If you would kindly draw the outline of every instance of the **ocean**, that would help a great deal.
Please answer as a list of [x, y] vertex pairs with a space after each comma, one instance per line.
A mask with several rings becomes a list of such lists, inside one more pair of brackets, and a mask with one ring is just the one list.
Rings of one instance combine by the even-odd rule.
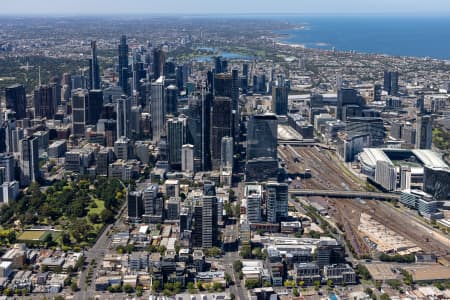
[[297, 25], [302, 28], [288, 30], [276, 31], [289, 36], [281, 38], [280, 42], [303, 45], [308, 48], [330, 49], [334, 48], [338, 51], [347, 51], [354, 50], [358, 52], [403, 56], [427, 57], [450, 60], [450, 16], [402, 16], [398, 17], [388, 16], [297, 16], [283, 17], [279, 16], [275, 18]]

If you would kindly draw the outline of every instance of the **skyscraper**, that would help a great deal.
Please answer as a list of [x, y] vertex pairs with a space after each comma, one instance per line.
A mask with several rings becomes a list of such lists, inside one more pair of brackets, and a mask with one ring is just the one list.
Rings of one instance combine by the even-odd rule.
[[85, 136], [85, 127], [88, 121], [88, 113], [89, 99], [89, 95], [87, 90], [80, 90], [75, 91], [72, 97], [72, 134], [77, 138]]
[[25, 118], [26, 114], [26, 95], [24, 86], [20, 84], [16, 84], [5, 88], [6, 109], [11, 109], [15, 111], [16, 113], [16, 118], [20, 120], [21, 119]]
[[209, 170], [211, 162], [210, 148], [211, 134], [211, 122], [210, 124], [211, 116], [212, 94], [206, 94], [202, 93], [201, 95], [196, 95], [189, 99], [189, 107], [187, 112], [188, 118], [188, 133], [187, 142], [194, 145], [194, 156], [200, 170]]
[[153, 50], [153, 79], [156, 80], [162, 76], [166, 74], [162, 73], [164, 72], [165, 59], [165, 55], [164, 51], [160, 48], [158, 47]]
[[20, 141], [19, 145], [20, 151], [20, 185], [23, 187], [29, 186], [31, 182], [37, 181], [40, 177], [39, 164], [39, 152], [38, 137], [28, 137]]
[[179, 170], [181, 169], [182, 159], [182, 148], [186, 141], [187, 119], [183, 114], [178, 117], [174, 117], [167, 120], [167, 133], [169, 152], [169, 163], [172, 169]]
[[287, 115], [288, 111], [288, 95], [289, 89], [282, 78], [280, 77], [279, 77], [276, 84], [272, 89], [272, 112], [278, 115]]
[[96, 41], [91, 41], [91, 57], [89, 60], [89, 89], [100, 89], [100, 73], [97, 55], [97, 50]]
[[130, 138], [131, 136], [131, 125], [130, 127], [131, 119], [131, 101], [130, 97], [122, 96], [122, 97], [116, 100], [116, 104], [117, 130], [116, 140], [124, 136]]
[[220, 169], [223, 171], [232, 171], [233, 167], [233, 138], [226, 136], [222, 138], [221, 147], [221, 160]]
[[47, 85], [42, 85], [37, 87], [34, 91], [34, 99], [35, 117], [47, 118], [48, 119], [53, 119], [55, 114], [56, 108], [56, 99], [54, 98], [54, 94], [51, 86]]
[[129, 65], [128, 56], [129, 48], [126, 40], [126, 36], [124, 35], [120, 38], [120, 43], [118, 47], [119, 66], [119, 86], [122, 87], [123, 92], [127, 95], [131, 94], [130, 93], [130, 90], [128, 81], [129, 75]]
[[221, 151], [222, 138], [226, 136], [231, 136], [232, 132], [232, 99], [228, 97], [215, 97], [213, 101], [211, 124], [212, 131], [211, 134], [211, 155], [213, 164], [213, 168], [217, 169], [220, 167]]
[[276, 179], [278, 174], [277, 145], [277, 130], [278, 120], [276, 114], [268, 114], [252, 115], [248, 123], [247, 148], [246, 165], [245, 169], [246, 181], [265, 181], [271, 179]]
[[166, 112], [165, 111], [165, 107], [164, 98], [165, 100], [164, 91], [164, 84], [165, 78], [162, 76], [152, 83], [151, 94], [151, 109], [152, 121], [153, 137], [153, 141], [158, 142], [160, 141], [161, 137], [164, 133], [165, 117]]
[[264, 157], [273, 159], [277, 159], [277, 136], [278, 120], [276, 115], [271, 113], [262, 114], [252, 115], [248, 123], [247, 152], [247, 160]]
[[420, 115], [417, 117], [416, 136], [416, 149], [431, 149], [432, 143], [432, 117], [429, 115]]
[[217, 225], [217, 222], [214, 222], [216, 210], [214, 209], [217, 204], [217, 198], [214, 196], [203, 196], [202, 215], [202, 248], [210, 248], [214, 245], [215, 237], [215, 229]]
[[239, 99], [240, 95], [239, 90], [240, 86], [239, 73], [237, 69], [233, 69], [232, 72], [231, 99], [232, 98], [232, 136], [234, 140], [238, 141], [239, 131]]
[[178, 88], [174, 85], [169, 85], [166, 89], [165, 93], [166, 99], [166, 114], [169, 114], [175, 116], [177, 115], [178, 92]]
[[385, 70], [384, 73], [384, 90], [388, 92], [388, 95], [397, 95], [398, 93], [398, 79], [399, 75], [398, 72]]
[[194, 146], [190, 144], [186, 144], [182, 146], [182, 153], [181, 158], [182, 156], [181, 170], [184, 172], [193, 172], [195, 171], [194, 164]]
[[266, 184], [266, 204], [267, 218], [267, 222], [272, 223], [278, 223], [284, 220], [288, 217], [288, 186], [286, 183], [270, 182]]
[[103, 101], [103, 91], [101, 90], [90, 90], [89, 93], [88, 117], [88, 121], [87, 124], [94, 125], [96, 125], [100, 117], [101, 111], [102, 113]]
[[[337, 103], [336, 112], [336, 119], [346, 121], [347, 117], [354, 116], [346, 114], [346, 106], [353, 106], [362, 113], [362, 109], [365, 105], [364, 99], [359, 93], [356, 89], [350, 88], [339, 88], [338, 91]], [[356, 115], [359, 116], [361, 115]]]

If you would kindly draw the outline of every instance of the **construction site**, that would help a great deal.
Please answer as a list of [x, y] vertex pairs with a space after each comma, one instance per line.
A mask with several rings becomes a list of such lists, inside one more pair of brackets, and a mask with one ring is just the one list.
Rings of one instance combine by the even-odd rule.
[[[326, 209], [331, 222], [337, 225], [344, 233], [355, 253], [359, 256], [372, 255], [376, 253], [401, 254], [407, 254], [422, 251], [435, 253], [439, 256], [450, 254], [450, 239], [445, 235], [423, 221], [410, 215], [386, 201], [354, 199], [344, 199], [321, 197], [316, 197], [303, 198], [306, 202], [318, 204]], [[279, 157], [284, 161], [286, 173], [292, 180], [291, 189], [309, 189], [343, 191], [367, 191], [367, 184], [335, 157], [334, 151], [322, 148], [318, 146], [300, 147], [286, 145], [279, 147]], [[310, 176], [302, 176], [307, 170]]]

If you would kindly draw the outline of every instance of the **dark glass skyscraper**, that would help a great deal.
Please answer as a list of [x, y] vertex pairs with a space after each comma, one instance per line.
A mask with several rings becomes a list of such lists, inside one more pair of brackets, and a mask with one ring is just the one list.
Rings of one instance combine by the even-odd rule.
[[26, 95], [24, 86], [20, 84], [16, 84], [5, 88], [6, 108], [14, 110], [16, 113], [16, 118], [18, 119], [22, 119], [25, 117], [26, 111]]
[[265, 158], [277, 159], [277, 128], [278, 122], [276, 114], [260, 114], [256, 115], [251, 115], [248, 125], [247, 150], [247, 160], [266, 157]]
[[431, 149], [432, 143], [432, 117], [429, 115], [420, 115], [417, 117], [416, 136], [416, 149]]
[[91, 57], [89, 61], [89, 89], [100, 89], [100, 73], [98, 61], [97, 56], [97, 50], [96, 41], [91, 41]]
[[52, 87], [48, 85], [42, 85], [35, 88], [34, 94], [34, 99], [35, 117], [40, 117], [49, 119], [53, 119], [56, 109], [56, 98], [55, 100]]
[[164, 51], [160, 48], [155, 48], [153, 51], [153, 79], [156, 80], [161, 76], [163, 75], [165, 63], [165, 55]]
[[384, 90], [388, 92], [389, 95], [397, 95], [398, 93], [398, 79], [399, 75], [398, 72], [385, 70], [384, 73]]
[[119, 86], [122, 87], [123, 92], [128, 95], [130, 91], [128, 80], [129, 74], [129, 65], [128, 56], [129, 48], [126, 40], [126, 36], [124, 34], [121, 38], [120, 43], [118, 48], [119, 66]]
[[289, 88], [282, 79], [283, 78], [279, 78], [276, 85], [272, 89], [272, 112], [278, 115], [287, 115], [288, 111], [288, 94]]
[[211, 126], [212, 130], [211, 139], [211, 154], [213, 162], [213, 167], [218, 168], [220, 164], [221, 154], [221, 146], [222, 138], [226, 136], [231, 136], [232, 130], [232, 99], [229, 97], [215, 97], [213, 101], [212, 113]]

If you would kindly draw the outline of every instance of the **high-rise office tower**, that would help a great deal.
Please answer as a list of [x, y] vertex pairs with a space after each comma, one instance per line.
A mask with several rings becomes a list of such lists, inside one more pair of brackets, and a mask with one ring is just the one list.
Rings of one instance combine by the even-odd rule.
[[88, 120], [89, 95], [88, 90], [78, 90], [73, 93], [72, 99], [72, 133], [76, 138], [85, 137], [85, 128], [87, 124]]
[[91, 41], [91, 57], [89, 60], [89, 89], [100, 89], [100, 72], [97, 55], [97, 48], [96, 41]]
[[432, 143], [432, 117], [429, 115], [420, 115], [417, 117], [416, 136], [416, 149], [431, 149]]
[[144, 212], [143, 198], [141, 197], [143, 196], [141, 191], [133, 191], [128, 193], [127, 198], [127, 205], [128, 217], [131, 222], [137, 222], [141, 219]]
[[9, 109], [4, 112], [3, 125], [2, 123], [4, 130], [4, 138], [2, 142], [6, 143], [4, 149], [6, 153], [16, 152], [12, 149], [16, 149], [15, 145], [14, 134], [15, 133], [17, 128], [16, 125], [16, 113], [12, 110]]
[[[359, 93], [356, 89], [350, 88], [342, 88], [338, 90], [337, 104], [336, 111], [336, 119], [344, 121], [349, 117], [356, 116], [361, 116], [362, 112], [362, 108], [366, 105], [363, 97]], [[345, 111], [347, 106], [351, 106], [358, 110], [360, 113], [356, 115], [351, 115]]]
[[49, 82], [49, 85], [52, 90], [53, 97], [55, 104], [55, 113], [56, 111], [56, 107], [61, 104], [62, 87], [60, 81], [59, 77], [55, 76], [51, 78]]
[[131, 129], [130, 125], [131, 121], [131, 101], [130, 97], [122, 96], [121, 98], [116, 100], [116, 108], [117, 134], [116, 139], [118, 139], [123, 136], [126, 137], [130, 138], [131, 136]]
[[221, 148], [222, 138], [226, 136], [231, 136], [232, 132], [232, 99], [228, 97], [215, 97], [213, 101], [212, 113], [211, 124], [211, 153], [213, 168], [218, 169], [220, 166], [221, 152]]
[[38, 137], [28, 137], [20, 141], [19, 145], [20, 151], [20, 185], [23, 187], [29, 186], [31, 182], [37, 181], [40, 177], [39, 164], [39, 152]]
[[13, 181], [15, 178], [15, 166], [14, 157], [12, 154], [0, 153], [0, 168], [1, 178], [0, 183]]
[[129, 75], [129, 63], [128, 58], [129, 48], [126, 40], [126, 36], [124, 35], [120, 38], [120, 43], [118, 47], [119, 66], [119, 86], [122, 87], [123, 92], [127, 95], [131, 94], [130, 93], [130, 89], [128, 81]]
[[11, 109], [15, 111], [16, 113], [16, 118], [20, 120], [21, 119], [25, 118], [26, 114], [26, 95], [24, 86], [20, 84], [15, 84], [5, 88], [6, 109]]
[[288, 185], [285, 183], [272, 182], [268, 182], [265, 187], [266, 193], [266, 204], [267, 218], [267, 222], [272, 223], [278, 223], [284, 220], [288, 217]]
[[120, 137], [114, 144], [114, 152], [117, 158], [120, 159], [125, 160], [125, 161], [131, 158], [132, 154], [132, 148], [130, 139], [129, 139], [125, 137]]
[[223, 171], [232, 171], [233, 167], [233, 138], [226, 136], [222, 138], [221, 147], [221, 160], [220, 169]]
[[187, 112], [188, 118], [188, 135], [187, 139], [189, 143], [194, 145], [194, 157], [196, 161], [196, 164], [200, 170], [210, 170], [211, 160], [210, 150], [211, 132], [211, 124], [210, 122], [211, 118], [212, 94], [208, 93], [206, 95], [203, 93], [200, 95], [196, 95], [189, 99], [189, 107]]
[[195, 171], [194, 164], [194, 146], [191, 144], [186, 144], [182, 146], [182, 150], [181, 159], [182, 161], [181, 166], [181, 170], [184, 172], [189, 172], [193, 173]]
[[232, 121], [233, 125], [232, 130], [232, 136], [236, 142], [237, 140], [238, 142], [239, 132], [239, 99], [240, 95], [239, 90], [240, 86], [239, 73], [237, 69], [233, 69], [232, 72], [231, 99], [232, 97]]
[[152, 121], [153, 137], [153, 141], [158, 142], [160, 141], [161, 137], [164, 133], [165, 117], [166, 113], [165, 110], [165, 106], [164, 99], [165, 101], [164, 84], [165, 78], [162, 76], [152, 83], [151, 94], [151, 109]]
[[386, 134], [384, 124], [382, 118], [372, 117], [354, 117], [346, 119], [348, 120], [345, 123], [346, 128], [346, 132], [351, 136], [355, 136], [360, 135], [369, 134], [370, 140], [370, 147], [376, 147], [380, 146], [384, 144], [384, 139]]
[[214, 75], [214, 95], [217, 96], [228, 97], [232, 97], [233, 85], [232, 75], [228, 73], [220, 73]]
[[184, 70], [183, 65], [178, 65], [176, 68], [176, 85], [179, 90], [183, 90], [184, 88]]
[[178, 88], [174, 85], [170, 85], [166, 88], [165, 92], [166, 100], [166, 114], [169, 114], [175, 116], [177, 115], [178, 92]]
[[215, 230], [217, 226], [217, 222], [214, 222], [216, 213], [215, 207], [217, 204], [217, 198], [214, 196], [203, 196], [202, 215], [202, 248], [210, 248], [214, 245], [215, 237]]
[[246, 203], [247, 205], [246, 209], [247, 219], [249, 223], [260, 223], [262, 220], [261, 214], [262, 196], [262, 186], [258, 185], [250, 184], [251, 185], [246, 185], [245, 190]]
[[280, 77], [279, 77], [274, 87], [272, 87], [272, 112], [278, 115], [287, 115], [288, 111], [288, 99], [289, 89], [282, 78]]
[[56, 99], [54, 98], [54, 94], [51, 86], [47, 85], [42, 85], [37, 87], [34, 91], [34, 99], [35, 117], [47, 118], [48, 119], [53, 119], [55, 114], [56, 108]]
[[88, 119], [87, 124], [94, 125], [96, 125], [100, 117], [102, 111], [103, 105], [103, 91], [101, 90], [91, 90], [90, 89], [89, 94], [88, 115]]
[[381, 84], [376, 83], [375, 85], [374, 83], [373, 96], [373, 101], [381, 101], [382, 92], [382, 88]]
[[252, 159], [266, 157], [266, 158], [277, 159], [277, 136], [278, 120], [276, 115], [271, 113], [262, 114], [252, 115], [249, 120], [248, 125], [247, 150], [247, 159], [250, 160]]
[[269, 113], [265, 114], [252, 115], [248, 123], [247, 147], [246, 166], [245, 171], [246, 177], [246, 181], [264, 181], [277, 178], [278, 172], [277, 147], [277, 134], [278, 120], [276, 114]]
[[130, 131], [131, 137], [135, 138], [140, 136], [143, 131], [141, 127], [141, 106], [133, 106], [131, 107], [130, 120]]
[[186, 141], [187, 119], [183, 114], [178, 117], [174, 117], [167, 120], [167, 135], [169, 151], [169, 163], [172, 169], [179, 170], [181, 169], [182, 159], [182, 148]]
[[161, 196], [160, 198], [158, 194], [159, 192], [159, 185], [157, 184], [151, 184], [144, 189], [142, 193], [143, 193], [144, 214], [148, 216], [151, 219], [157, 219], [162, 218], [163, 210], [164, 209], [163, 200]]
[[243, 70], [242, 75], [246, 78], [248, 78], [249, 74], [249, 65], [248, 63], [244, 63], [243, 66]]
[[388, 92], [389, 95], [397, 95], [398, 93], [398, 80], [399, 76], [398, 72], [385, 70], [384, 73], [384, 90]]
[[160, 78], [161, 76], [166, 75], [162, 72], [164, 72], [165, 58], [165, 52], [160, 48], [155, 48], [153, 51], [153, 79], [156, 80]]

